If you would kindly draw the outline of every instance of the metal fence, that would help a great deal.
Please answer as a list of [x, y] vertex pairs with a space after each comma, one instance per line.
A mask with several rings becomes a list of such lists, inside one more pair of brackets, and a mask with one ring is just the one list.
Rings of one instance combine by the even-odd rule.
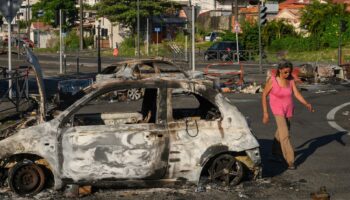
[[[4, 106], [6, 107], [1, 106], [2, 103], [8, 102], [14, 106], [16, 110], [17, 113], [20, 112], [20, 107], [22, 103], [29, 101], [29, 88], [28, 81], [29, 69], [27, 66], [23, 66], [10, 72], [4, 67], [0, 67], [0, 79], [1, 85], [0, 92], [0, 113], [6, 111], [14, 108], [10, 106]], [[6, 84], [11, 80], [12, 84]]]

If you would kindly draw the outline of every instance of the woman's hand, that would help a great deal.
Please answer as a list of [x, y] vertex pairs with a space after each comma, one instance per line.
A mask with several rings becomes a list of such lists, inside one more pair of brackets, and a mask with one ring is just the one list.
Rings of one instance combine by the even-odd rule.
[[269, 116], [268, 113], [264, 113], [263, 116], [263, 120], [261, 121], [265, 124], [267, 124], [269, 120]]
[[315, 111], [310, 103], [306, 103], [305, 105], [307, 109], [311, 112], [315, 112]]

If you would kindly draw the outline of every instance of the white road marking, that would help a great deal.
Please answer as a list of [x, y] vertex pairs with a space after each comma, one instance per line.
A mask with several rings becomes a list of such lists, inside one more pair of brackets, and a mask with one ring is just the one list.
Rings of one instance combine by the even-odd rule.
[[335, 120], [335, 116], [336, 112], [337, 112], [344, 107], [348, 106], [349, 104], [350, 106], [350, 102], [346, 103], [345, 103], [338, 106], [334, 108], [327, 114], [327, 118], [329, 125], [337, 130], [343, 132], [347, 132], [349, 136], [350, 135], [350, 131], [343, 128], [337, 124], [334, 120]]

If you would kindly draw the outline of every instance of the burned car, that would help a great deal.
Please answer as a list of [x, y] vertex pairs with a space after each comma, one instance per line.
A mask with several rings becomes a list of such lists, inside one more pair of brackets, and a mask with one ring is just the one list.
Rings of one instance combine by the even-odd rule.
[[[190, 77], [188, 73], [182, 70], [176, 65], [168, 59], [160, 57], [155, 58], [141, 59], [135, 59], [118, 62], [107, 67], [102, 70], [101, 73], [97, 74], [95, 78], [97, 83], [107, 81], [118, 79], [119, 80], [130, 80], [143, 79], [153, 77], [163, 77], [186, 78]], [[58, 91], [54, 98], [54, 102], [60, 110], [66, 108], [79, 98], [82, 96], [78, 95], [82, 88], [92, 84], [92, 78], [80, 78], [76, 79], [65, 80], [58, 82]], [[107, 98], [111, 101], [134, 101], [140, 99], [144, 95], [144, 91], [139, 88], [130, 88], [132, 89], [118, 91], [103, 98]]]
[[[155, 57], [157, 58], [140, 59], [136, 59], [119, 62], [103, 69], [101, 73], [96, 75], [96, 82], [108, 81], [113, 79], [128, 80], [143, 79], [153, 77], [166, 77], [189, 78], [188, 74], [182, 70], [177, 66], [170, 60], [162, 57]], [[139, 88], [132, 88], [128, 90], [121, 90], [114, 94], [111, 98], [121, 99], [136, 100], [140, 99], [143, 95], [144, 91]]]
[[187, 73], [181, 69], [170, 60], [165, 58], [159, 57], [154, 58], [144, 59], [136, 59], [119, 62], [110, 66], [106, 67], [100, 74], [96, 75], [96, 82], [99, 82], [112, 79], [141, 79], [153, 77], [174, 77], [183, 78], [188, 77]]
[[[6, 180], [12, 190], [20, 195], [33, 195], [39, 192], [46, 186], [51, 186], [55, 189], [59, 189], [68, 184], [87, 185], [96, 186], [114, 184], [130, 186], [138, 183], [144, 186], [155, 181], [186, 181], [200, 184], [202, 180], [217, 182], [227, 186], [239, 183], [246, 172], [251, 172], [255, 176], [259, 175], [261, 161], [258, 141], [252, 133], [243, 115], [223, 95], [213, 88], [209, 81], [198, 80], [163, 78], [151, 78], [142, 80], [114, 80], [106, 82], [96, 83], [83, 90], [86, 94], [52, 120], [21, 130], [9, 137], [0, 141], [0, 179], [3, 184]], [[116, 102], [105, 101], [101, 96], [121, 90], [126, 90], [131, 88], [140, 88], [145, 91], [143, 97], [136, 101]]]

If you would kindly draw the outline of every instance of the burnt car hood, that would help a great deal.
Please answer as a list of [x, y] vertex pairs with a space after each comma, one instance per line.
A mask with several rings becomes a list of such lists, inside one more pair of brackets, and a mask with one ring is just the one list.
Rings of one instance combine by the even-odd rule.
[[52, 157], [49, 155], [56, 151], [56, 140], [57, 128], [58, 120], [52, 120], [49, 122], [45, 122], [34, 126], [19, 130], [19, 131], [9, 137], [2, 140], [0, 142], [1, 149], [0, 154], [0, 159], [7, 157], [11, 155], [25, 153], [29, 153], [42, 156], [48, 158]]
[[40, 98], [39, 106], [40, 112], [39, 122], [47, 121], [46, 120], [46, 108], [47, 104], [45, 88], [43, 75], [42, 70], [37, 57], [34, 54], [30, 48], [26, 47], [25, 47], [27, 59], [28, 64], [29, 63], [35, 74], [36, 79]]

